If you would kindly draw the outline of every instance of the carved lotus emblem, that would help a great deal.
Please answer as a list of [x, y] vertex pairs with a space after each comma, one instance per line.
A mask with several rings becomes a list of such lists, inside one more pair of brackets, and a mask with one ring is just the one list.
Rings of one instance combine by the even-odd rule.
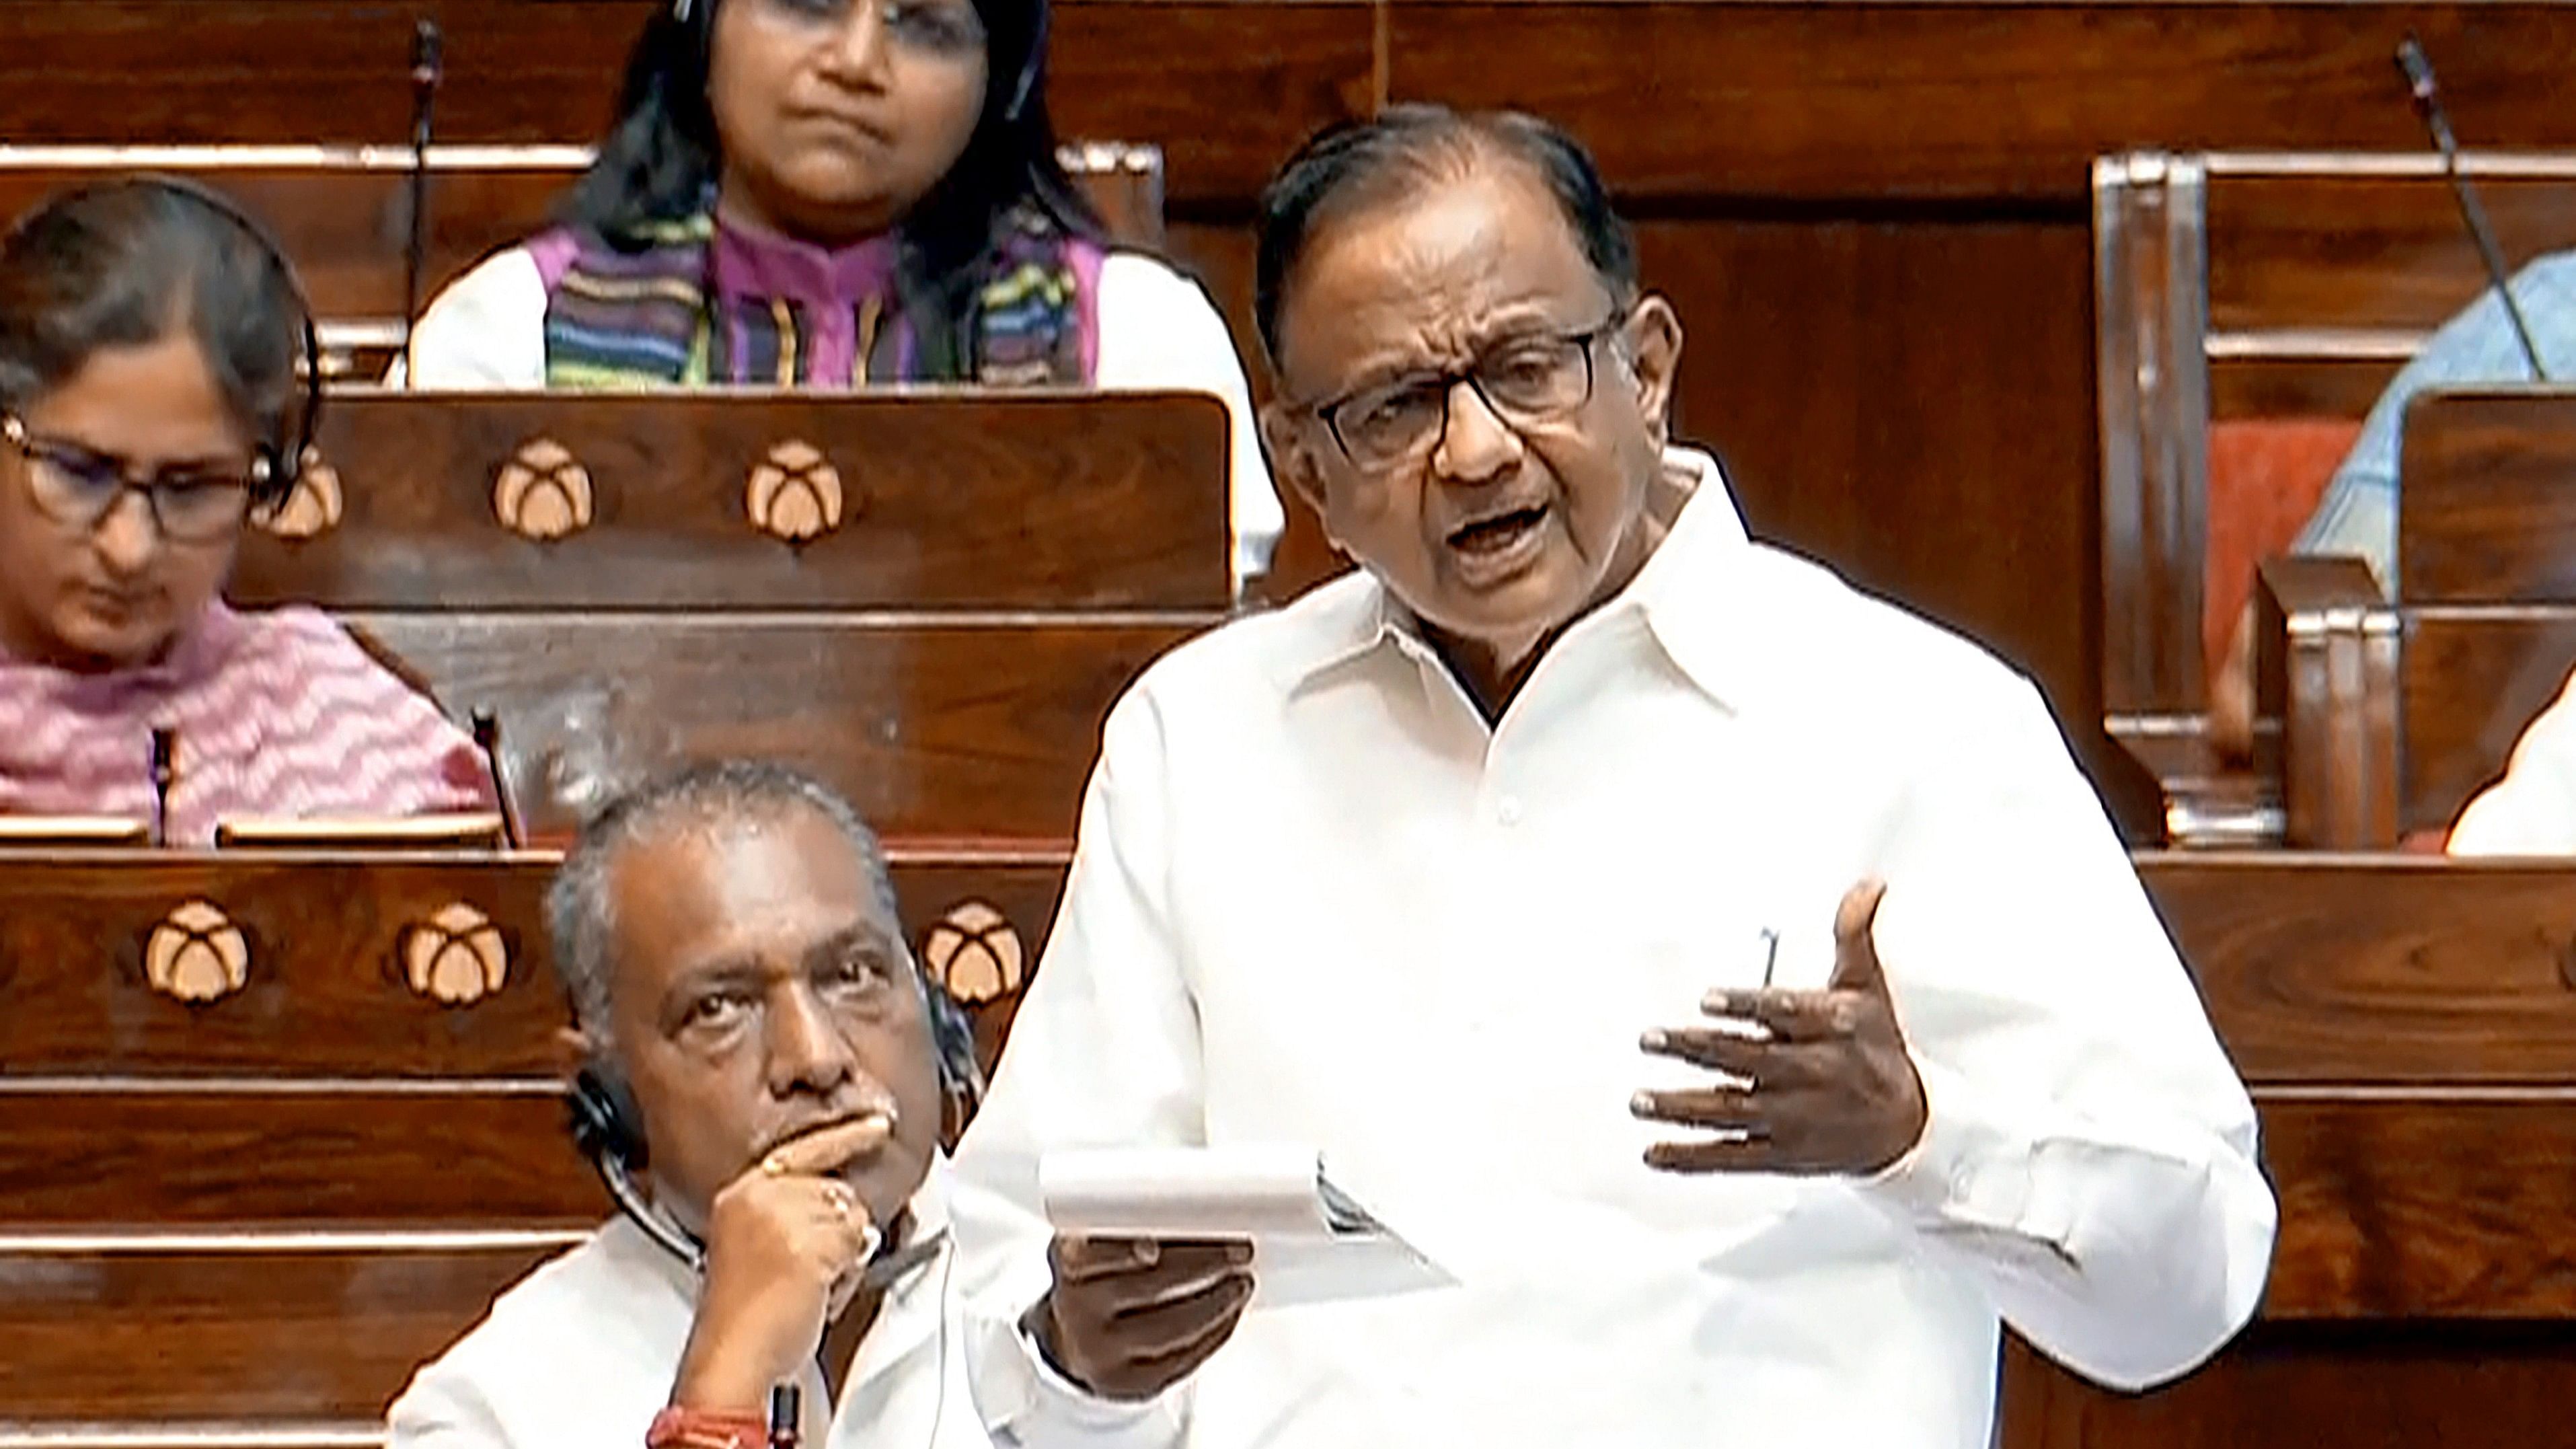
[[998, 909], [981, 900], [970, 900], [953, 907], [941, 921], [925, 932], [921, 955], [930, 974], [955, 999], [970, 1006], [986, 1004], [1018, 992], [1024, 980], [1024, 947], [1018, 932]]
[[154, 989], [185, 1003], [213, 1002], [242, 988], [247, 980], [251, 953], [243, 933], [214, 904], [197, 898], [179, 906], [147, 936], [144, 954], [147, 980]]
[[494, 513], [503, 526], [525, 538], [541, 542], [561, 539], [590, 526], [594, 511], [594, 487], [588, 471], [561, 443], [542, 437], [524, 443], [498, 473], [493, 494]]
[[845, 502], [843, 480], [838, 469], [819, 451], [803, 441], [791, 440], [774, 445], [761, 463], [752, 468], [746, 486], [746, 512], [756, 528], [787, 543], [805, 543], [835, 530], [842, 524]]
[[281, 539], [299, 541], [314, 538], [338, 526], [344, 511], [344, 489], [336, 469], [321, 461], [317, 450], [308, 448], [293, 488], [283, 502], [258, 514], [256, 521], [264, 530]]
[[406, 979], [416, 993], [449, 1005], [469, 1005], [501, 989], [507, 979], [508, 953], [499, 930], [482, 910], [461, 901], [440, 908], [429, 920], [408, 925], [401, 937], [400, 954]]

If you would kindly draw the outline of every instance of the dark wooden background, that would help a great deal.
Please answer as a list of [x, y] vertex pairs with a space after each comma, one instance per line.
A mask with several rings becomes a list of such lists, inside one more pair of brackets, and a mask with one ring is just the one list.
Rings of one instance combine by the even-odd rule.
[[[1268, 170], [1314, 126], [1399, 98], [1527, 106], [1569, 124], [1596, 149], [1641, 233], [1650, 280], [1675, 298], [1691, 337], [1681, 401], [1683, 430], [1723, 452], [1754, 528], [1975, 635], [2036, 676], [2127, 822], [2143, 822], [2147, 798], [2100, 737], [2097, 464], [2087, 167], [2096, 154], [2132, 147], [2413, 150], [2422, 140], [2387, 57], [2410, 29], [2436, 58], [2463, 142], [2493, 148], [2576, 147], [2569, 79], [2576, 9], [2547, 4], [2169, 3], [1448, 3], [1444, 0], [1062, 0], [1052, 92], [1064, 134], [1164, 146], [1175, 251], [1204, 277], [1248, 339], [1251, 201]], [[15, 141], [401, 141], [412, 18], [435, 15], [448, 32], [441, 140], [587, 141], [600, 131], [626, 41], [657, 0], [16, 0], [0, 7], [0, 139]], [[2266, 1324], [2209, 1372], [2145, 1401], [2120, 1401], [2019, 1363], [2007, 1391], [2007, 1440], [2022, 1447], [2166, 1443], [2521, 1444], [2564, 1438], [2571, 1337], [2565, 1320], [2545, 1323]], [[2489, 1225], [2564, 1258], [2566, 1218]], [[1309, 526], [1291, 540], [1292, 578], [1328, 566]]]
[[[1684, 431], [1721, 449], [1756, 528], [1977, 636], [2038, 678], [2127, 821], [2142, 824], [2148, 800], [2099, 735], [2096, 467], [2086, 166], [2094, 155], [2130, 146], [2412, 149], [2421, 141], [2388, 55], [2410, 29], [2429, 47], [2464, 142], [2497, 147], [2576, 145], [2566, 80], [2576, 12], [2551, 4], [1806, 3], [1448, 3], [1444, 0], [1061, 0], [1051, 92], [1064, 134], [1160, 143], [1169, 155], [1173, 248], [1205, 277], [1248, 338], [1251, 201], [1268, 170], [1313, 127], [1393, 98], [1529, 106], [1571, 125], [1595, 148], [1641, 231], [1651, 281], [1675, 297], [1690, 333], [1681, 403]], [[0, 111], [8, 141], [400, 141], [407, 133], [410, 24], [429, 14], [448, 34], [441, 140], [585, 141], [601, 130], [625, 45], [656, 0], [12, 0], [0, 12]], [[1286, 559], [1293, 580], [1311, 578], [1329, 559], [1303, 520]]]

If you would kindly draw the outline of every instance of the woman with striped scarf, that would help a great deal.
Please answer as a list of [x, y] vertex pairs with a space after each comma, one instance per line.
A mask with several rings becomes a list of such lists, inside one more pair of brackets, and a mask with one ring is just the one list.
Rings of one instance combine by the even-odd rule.
[[1155, 259], [1107, 247], [1098, 218], [1061, 169], [1043, 91], [1048, 0], [677, 0], [650, 18], [628, 64], [619, 122], [563, 205], [561, 224], [491, 257], [444, 291], [415, 328], [408, 367], [421, 386], [479, 388], [761, 385], [839, 389], [919, 382], [1192, 389], [1223, 397], [1234, 419], [1232, 502], [1238, 580], [1261, 571], [1285, 521], [1259, 452], [1242, 367], [1223, 322], [1201, 289]]

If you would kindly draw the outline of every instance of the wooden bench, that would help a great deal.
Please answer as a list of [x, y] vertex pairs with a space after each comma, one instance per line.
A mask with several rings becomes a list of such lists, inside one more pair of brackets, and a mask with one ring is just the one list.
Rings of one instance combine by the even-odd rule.
[[[425, 228], [419, 306], [426, 307], [438, 288], [490, 253], [545, 228], [563, 191], [591, 164], [587, 145], [431, 146], [421, 153], [399, 146], [0, 146], [0, 217], [17, 217], [59, 190], [138, 170], [183, 176], [223, 191], [269, 227], [298, 267], [319, 319], [327, 371], [334, 377], [376, 379], [402, 345], [415, 170], [421, 174]], [[1086, 141], [1062, 147], [1060, 158], [1121, 243], [1154, 249], [1164, 242], [1162, 152], [1155, 146]]]
[[958, 391], [891, 398], [745, 392], [674, 395], [412, 394], [367, 390], [333, 402], [313, 468], [294, 499], [244, 542], [231, 595], [241, 603], [314, 602], [353, 625], [460, 717], [489, 708], [501, 724], [508, 780], [533, 829], [560, 836], [619, 778], [702, 755], [750, 753], [806, 765], [844, 789], [890, 837], [1068, 839], [1103, 715], [1125, 683], [1162, 650], [1225, 618], [1231, 603], [1227, 525], [1228, 425], [1222, 402], [1201, 395]]
[[[564, 1007], [543, 928], [541, 898], [556, 861], [551, 855], [332, 855], [0, 852], [0, 1444], [65, 1446], [206, 1441], [252, 1446], [374, 1443], [380, 1411], [416, 1368], [473, 1323], [496, 1291], [588, 1231], [606, 1212], [604, 1193], [564, 1135]], [[1065, 857], [895, 848], [891, 859], [906, 930], [927, 970], [974, 1012], [989, 1061], [1052, 920]]]
[[2278, 1245], [2258, 1321], [2209, 1365], [2178, 1384], [2138, 1397], [2086, 1386], [2017, 1344], [2006, 1361], [2001, 1440], [2015, 1449], [2127, 1449], [2196, 1444], [2406, 1445], [2558, 1442], [2576, 1377], [2576, 1158], [2576, 965], [2576, 866], [2279, 852], [2148, 852], [2137, 863], [2261, 1115], [2264, 1163], [2282, 1205]]
[[[551, 856], [19, 855], [0, 866], [0, 1360], [12, 1375], [0, 1443], [83, 1446], [220, 1429], [242, 1445], [370, 1441], [374, 1416], [412, 1370], [470, 1323], [494, 1291], [598, 1220], [602, 1197], [561, 1134], [562, 1007], [536, 912]], [[2018, 1349], [2006, 1369], [2006, 1438], [2021, 1449], [2265, 1439], [2417, 1442], [2429, 1376], [2467, 1352], [2509, 1397], [2496, 1411], [2543, 1442], [2576, 1371], [2576, 1173], [2576, 1118], [2564, 1109], [2576, 1072], [2576, 867], [2273, 853], [2148, 854], [2138, 864], [2262, 1113], [2265, 1159], [2284, 1213], [2260, 1323], [2199, 1376], [2144, 1398], [2095, 1391]], [[908, 932], [934, 977], [975, 1006], [982, 1045], [994, 1052], [1053, 919], [1065, 856], [898, 850], [893, 863]], [[2333, 1390], [2364, 1366], [2406, 1395]], [[158, 979], [225, 988], [190, 1004], [154, 982]], [[2373, 1414], [2394, 1414], [2417, 1434], [2370, 1439]]]
[[[2204, 744], [2208, 684], [2261, 560], [2285, 550], [2381, 389], [2429, 333], [2489, 286], [2436, 159], [2422, 154], [2142, 152], [2105, 157], [2094, 166], [2098, 400], [2101, 444], [2103, 680], [2107, 726], [2164, 786], [2169, 834], [2178, 841], [2277, 841], [2287, 829], [2277, 777], [2226, 775]], [[2464, 160], [2491, 213], [2511, 267], [2576, 241], [2576, 155], [2473, 153]]]
[[2478, 790], [2498, 777], [2523, 729], [2560, 692], [2576, 656], [2576, 389], [2527, 387], [2428, 391], [2406, 413], [2401, 468], [2399, 577], [2393, 602], [2354, 560], [2286, 559], [2267, 564], [2257, 648], [2260, 711], [2278, 721], [2292, 844], [2363, 849], [2444, 831]]

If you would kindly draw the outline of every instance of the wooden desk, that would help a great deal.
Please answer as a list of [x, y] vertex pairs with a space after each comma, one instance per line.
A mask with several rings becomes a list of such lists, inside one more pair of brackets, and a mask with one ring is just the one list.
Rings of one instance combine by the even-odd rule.
[[2261, 1113], [2265, 1162], [2283, 1207], [2278, 1249], [2258, 1324], [2192, 1379], [2145, 1396], [2119, 1396], [2083, 1385], [2016, 1345], [2005, 1376], [2005, 1443], [2012, 1449], [2115, 1449], [2182, 1444], [2382, 1445], [2559, 1443], [2576, 1370], [2576, 866], [2316, 855], [2142, 855], [2138, 864]]
[[[0, 1199], [0, 1260], [45, 1266], [0, 1277], [0, 1363], [45, 1369], [16, 1418], [79, 1431], [109, 1417], [360, 1424], [504, 1282], [601, 1212], [595, 1188], [560, 1136], [560, 1010], [534, 909], [551, 857], [156, 857], [145, 863], [0, 857]], [[2268, 854], [2145, 856], [2139, 864], [2262, 1111], [2266, 1161], [2284, 1207], [2279, 1251], [2258, 1326], [2194, 1379], [2143, 1397], [2084, 1387], [2017, 1347], [2007, 1364], [2003, 1415], [2010, 1449], [2291, 1441], [2335, 1448], [2436, 1442], [2454, 1413], [2471, 1413], [2476, 1442], [2549, 1443], [2576, 1375], [2576, 989], [2576, 867]], [[1033, 966], [1051, 920], [1064, 859], [933, 848], [896, 849], [896, 881], [916, 948], [977, 1010], [984, 1045], [996, 1049], [1013, 999], [994, 969]], [[249, 953], [241, 987], [190, 1007], [151, 986], [152, 933], [193, 899], [218, 907]], [[459, 902], [488, 915], [509, 957], [500, 987], [468, 1002], [442, 1002], [416, 985], [409, 930]], [[380, 1234], [283, 1246], [277, 1229]], [[167, 1359], [174, 1370], [138, 1387], [134, 1365]]]
[[820, 772], [890, 836], [1068, 839], [1103, 715], [1151, 658], [1229, 614], [1228, 425], [1222, 404], [1209, 395], [951, 392], [892, 399], [743, 391], [680, 395], [409, 394], [368, 390], [333, 402], [314, 469], [268, 530], [245, 539], [231, 595], [244, 603], [310, 602], [332, 610], [428, 687], [455, 717], [490, 708], [500, 720], [509, 782], [534, 831], [563, 834], [620, 779], [707, 754], [769, 755]]
[[[249, 1445], [373, 1440], [377, 1415], [414, 1369], [474, 1322], [494, 1293], [604, 1217], [604, 1195], [563, 1134], [564, 1008], [543, 930], [541, 899], [553, 855], [256, 855], [0, 852], [0, 1443], [101, 1444], [126, 1431], [172, 1440], [219, 1430]], [[1064, 857], [897, 844], [890, 851], [907, 934], [933, 975], [971, 1005], [986, 1050], [994, 1049], [1052, 919]]]

